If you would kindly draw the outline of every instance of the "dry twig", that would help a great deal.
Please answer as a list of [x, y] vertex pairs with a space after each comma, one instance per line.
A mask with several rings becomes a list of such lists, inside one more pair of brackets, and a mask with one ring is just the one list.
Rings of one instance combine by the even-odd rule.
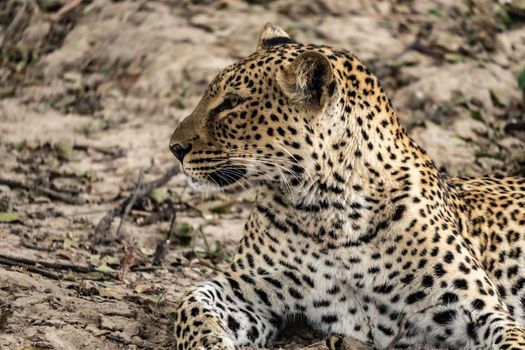
[[85, 144], [76, 144], [72, 147], [76, 150], [87, 152], [88, 150], [92, 150], [101, 154], [109, 156], [115, 159], [115, 158], [119, 158], [125, 156], [125, 152], [122, 148], [94, 146]]
[[153, 258], [153, 265], [157, 266], [162, 265], [162, 263], [165, 258], [166, 257], [169, 250], [169, 246], [170, 242], [169, 239], [163, 239], [158, 242], [156, 248]]
[[53, 273], [33, 265], [23, 263], [19, 261], [7, 259], [2, 256], [1, 258], [0, 256], [0, 264], [5, 266], [18, 267], [24, 268], [26, 270], [30, 272], [36, 273], [48, 278], [55, 280], [59, 280], [62, 279], [62, 275]]
[[[57, 270], [63, 270], [81, 273], [85, 273], [100, 272], [105, 275], [113, 277], [116, 274], [109, 272], [96, 270], [96, 267], [62, 263], [58, 263], [12, 256], [0, 254], [0, 264], [7, 266], [16, 266], [25, 268], [29, 271], [38, 273], [44, 276], [54, 279], [61, 279], [62, 276], [51, 273], [43, 269], [38, 267], [39, 266], [50, 269]], [[132, 262], [128, 268], [129, 271], [136, 272], [152, 272], [158, 270], [158, 267], [152, 266], [131, 266]]]
[[162, 265], [163, 261], [167, 255], [169, 250], [170, 239], [174, 234], [176, 227], [177, 219], [177, 213], [174, 209], [172, 216], [170, 224], [170, 228], [165, 239], [160, 240], [157, 244], [153, 259], [153, 265]]
[[91, 234], [89, 239], [92, 247], [93, 247], [103, 242], [108, 240], [106, 237], [112, 222], [115, 217], [123, 215], [130, 202], [138, 200], [148, 194], [154, 189], [165, 185], [174, 176], [179, 172], [179, 166], [174, 166], [169, 168], [163, 176], [156, 180], [145, 184], [139, 189], [126, 199], [118, 206], [108, 211], [104, 217], [99, 222], [93, 234]]
[[57, 270], [67, 270], [75, 272], [84, 273], [88, 273], [96, 271], [95, 267], [88, 266], [84, 266], [72, 264], [50, 262], [19, 257], [9, 256], [0, 254], [0, 263], [7, 265], [14, 266], [42, 266], [46, 268]]
[[85, 200], [77, 196], [73, 196], [66, 193], [60, 192], [44, 186], [38, 185], [29, 185], [15, 180], [0, 178], [0, 185], [4, 185], [12, 188], [16, 188], [30, 191], [31, 190], [41, 192], [50, 198], [60, 200], [64, 202], [69, 204], [80, 205], [85, 204]]
[[[5, 48], [17, 42], [24, 32], [25, 28], [29, 25], [33, 16], [39, 14], [38, 6], [34, 1], [23, 0], [19, 2], [21, 5], [11, 22], [4, 30], [3, 40], [0, 40], [0, 47]], [[15, 4], [18, 2], [11, 2], [11, 4]]]
[[129, 201], [126, 205], [122, 214], [121, 217], [116, 233], [116, 237], [119, 237], [122, 226], [127, 217], [128, 216], [131, 209], [135, 203], [137, 199], [137, 195], [143, 184], [143, 172], [144, 171], [140, 170], [135, 188]]
[[132, 245], [128, 245], [124, 248], [124, 252], [123, 256], [120, 261], [120, 264], [118, 272], [118, 278], [121, 282], [125, 282], [127, 274], [131, 267], [134, 263], [135, 259], [134, 253], [134, 249]]
[[[171, 203], [165, 208], [161, 208], [157, 211], [153, 212], [142, 212], [144, 217], [140, 225], [149, 225], [160, 221], [164, 221], [169, 219], [173, 224], [173, 215], [178, 211], [183, 211], [193, 208], [189, 204], [180, 202], [176, 203]], [[138, 215], [142, 213], [137, 211]], [[132, 214], [136, 211], [132, 210]]]
[[215, 271], [220, 272], [224, 272], [223, 270], [218, 267], [211, 264], [207, 262], [202, 259], [198, 259], [198, 258], [191, 261], [190, 262], [189, 266], [196, 264], [203, 266]]
[[63, 16], [73, 10], [77, 7], [82, 3], [82, 0], [68, 0], [53, 17], [54, 20], [57, 21]]
[[507, 134], [508, 133], [515, 131], [519, 131], [521, 132], [525, 131], [525, 122], [510, 122], [505, 125], [504, 130]]

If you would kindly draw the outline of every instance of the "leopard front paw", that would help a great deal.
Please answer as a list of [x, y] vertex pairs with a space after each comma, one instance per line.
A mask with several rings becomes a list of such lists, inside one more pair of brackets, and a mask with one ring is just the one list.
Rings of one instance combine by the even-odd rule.
[[176, 332], [175, 343], [176, 344], [175, 349], [180, 350], [234, 350], [236, 349], [233, 337], [225, 333], [223, 329], [212, 322], [207, 324], [203, 322], [197, 321], [197, 326], [195, 323], [191, 323], [183, 327], [179, 327], [178, 332]]
[[329, 350], [372, 350], [372, 347], [353, 338], [349, 337], [345, 337], [336, 335], [332, 335], [326, 340], [326, 344]]
[[236, 348], [233, 340], [228, 337], [222, 336], [214, 336], [210, 334], [204, 337], [199, 341], [200, 345], [199, 350], [235, 350]]

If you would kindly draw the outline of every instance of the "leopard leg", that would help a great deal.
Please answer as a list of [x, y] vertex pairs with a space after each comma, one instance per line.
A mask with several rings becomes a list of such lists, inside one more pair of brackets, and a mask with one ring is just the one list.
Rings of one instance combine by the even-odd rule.
[[175, 324], [175, 341], [177, 350], [233, 350], [237, 346], [254, 346], [263, 347], [270, 343], [279, 330], [280, 320], [276, 313], [272, 311], [270, 299], [262, 299], [267, 303], [261, 302], [261, 296], [264, 292], [260, 290], [256, 291], [251, 285], [238, 276], [227, 275], [220, 276], [213, 280], [202, 284], [186, 294], [176, 313]]
[[525, 329], [522, 325], [515, 321], [508, 315], [492, 313], [494, 314], [486, 314], [478, 323], [479, 328], [476, 333], [484, 347], [488, 349], [514, 350], [525, 349]]

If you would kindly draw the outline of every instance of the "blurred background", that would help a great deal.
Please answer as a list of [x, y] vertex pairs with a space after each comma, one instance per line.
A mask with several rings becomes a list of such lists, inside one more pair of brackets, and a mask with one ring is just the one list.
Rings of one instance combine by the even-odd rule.
[[[497, 174], [525, 176], [525, 129], [524, 102], [525, 80], [525, 0], [385, 0], [381, 1], [353, 0], [272, 1], [258, 0], [142, 0], [0, 0], [0, 349], [156, 349], [170, 347], [170, 316], [185, 289], [227, 267], [241, 233], [242, 224], [253, 203], [253, 194], [246, 193], [234, 199], [221, 196], [203, 199], [191, 194], [168, 149], [169, 136], [179, 121], [191, 112], [210, 80], [225, 66], [255, 51], [258, 32], [267, 21], [277, 23], [299, 41], [347, 48], [364, 61], [382, 82], [409, 134], [429, 153], [443, 173], [455, 176]], [[285, 336], [276, 346], [291, 349], [323, 349], [310, 334], [300, 332]]]

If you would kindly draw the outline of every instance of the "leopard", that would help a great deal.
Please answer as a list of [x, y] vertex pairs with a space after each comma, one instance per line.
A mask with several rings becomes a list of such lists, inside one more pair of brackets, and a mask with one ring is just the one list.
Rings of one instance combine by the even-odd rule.
[[290, 321], [301, 319], [318, 334], [326, 338], [329, 349], [343, 349], [345, 344], [362, 344], [353, 349], [407, 349], [424, 346], [446, 349], [525, 349], [525, 180], [517, 177], [492, 176], [455, 178], [444, 174], [408, 134], [376, 76], [349, 50], [296, 42], [279, 25], [267, 23], [259, 35], [255, 52], [221, 71], [209, 85], [195, 109], [177, 125], [168, 145], [194, 191], [236, 193], [251, 188], [255, 190], [255, 201], [245, 223], [239, 246], [227, 269], [186, 292], [175, 311], [173, 334], [176, 350], [231, 350], [246, 347], [270, 347]]

